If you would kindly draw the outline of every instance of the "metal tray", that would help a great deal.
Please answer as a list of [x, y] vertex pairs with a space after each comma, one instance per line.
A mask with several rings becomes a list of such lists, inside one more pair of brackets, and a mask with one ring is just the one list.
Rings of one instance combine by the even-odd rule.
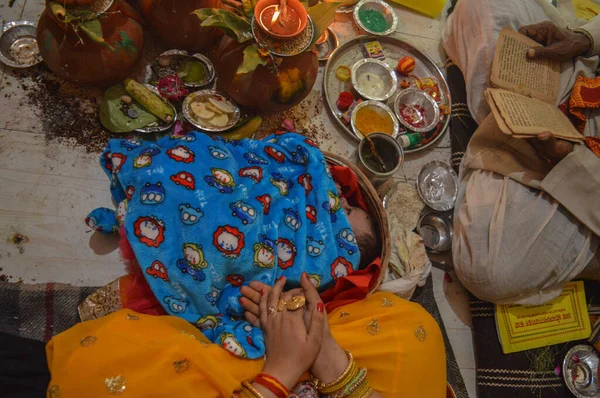
[[[360, 60], [366, 58], [364, 51], [364, 43], [377, 40], [380, 44], [386, 57], [383, 61], [393, 68], [395, 68], [399, 59], [407, 55], [415, 58], [416, 66], [411, 75], [420, 78], [433, 77], [437, 79], [441, 94], [441, 103], [445, 105], [451, 110], [451, 102], [449, 89], [445, 77], [433, 61], [425, 54], [408, 43], [392, 37], [382, 36], [358, 36], [343, 43], [332, 53], [325, 67], [324, 76], [324, 92], [327, 106], [334, 116], [340, 127], [354, 139], [360, 142], [360, 137], [354, 133], [349, 125], [344, 124], [340, 118], [342, 113], [336, 107], [337, 98], [342, 91], [352, 91], [351, 82], [341, 82], [336, 78], [335, 73], [338, 66], [343, 65], [350, 67]], [[425, 145], [403, 151], [407, 153], [414, 153], [425, 149], [435, 144], [447, 131], [450, 119], [450, 114], [445, 116], [439, 133], [434, 139]], [[392, 110], [396, 94], [385, 102]]]

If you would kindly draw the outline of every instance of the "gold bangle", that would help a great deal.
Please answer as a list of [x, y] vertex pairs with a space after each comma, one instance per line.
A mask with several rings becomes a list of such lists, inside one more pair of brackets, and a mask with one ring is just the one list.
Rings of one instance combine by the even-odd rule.
[[355, 398], [363, 398], [371, 388], [366, 377], [365, 378], [359, 386], [354, 390], [350, 396], [350, 397]]
[[337, 384], [328, 388], [324, 388], [319, 392], [324, 395], [329, 395], [337, 391], [342, 390], [354, 380], [358, 375], [359, 370], [354, 362], [353, 367], [346, 377]]
[[362, 392], [367, 390], [369, 386], [367, 380], [367, 372], [366, 368], [361, 368], [351, 381], [348, 382], [348, 383], [333, 394], [332, 397], [337, 398], [341, 398], [348, 397], [357, 398], [362, 396]]
[[247, 391], [251, 393], [251, 397], [260, 398], [264, 398], [262, 394], [248, 381], [244, 380], [243, 382], [242, 380], [242, 386], [245, 388], [241, 391], [243, 392]]
[[243, 386], [241, 390], [237, 392], [237, 396], [240, 398], [256, 398], [245, 388]]
[[347, 377], [355, 367], [354, 359], [352, 355], [349, 351], [345, 350], [345, 352], [348, 358], [349, 362], [345, 370], [337, 379], [330, 383], [324, 383], [315, 377], [311, 375], [313, 384], [321, 393], [332, 392], [337, 390], [344, 386], [348, 382], [342, 383]]

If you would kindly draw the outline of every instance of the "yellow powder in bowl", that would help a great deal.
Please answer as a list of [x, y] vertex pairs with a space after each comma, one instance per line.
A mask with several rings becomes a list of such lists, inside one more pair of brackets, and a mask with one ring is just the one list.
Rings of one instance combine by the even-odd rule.
[[366, 135], [377, 132], [392, 135], [394, 130], [394, 124], [392, 118], [387, 114], [378, 111], [372, 107], [367, 106], [358, 110], [355, 120], [355, 126], [361, 132]]

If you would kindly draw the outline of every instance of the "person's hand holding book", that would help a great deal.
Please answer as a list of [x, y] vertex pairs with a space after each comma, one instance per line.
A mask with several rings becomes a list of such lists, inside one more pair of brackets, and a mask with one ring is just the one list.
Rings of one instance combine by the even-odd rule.
[[559, 61], [566, 61], [579, 56], [585, 56], [589, 53], [592, 43], [586, 35], [581, 33], [562, 28], [550, 21], [546, 21], [538, 24], [528, 25], [520, 28], [518, 32], [543, 45], [528, 50], [527, 56], [532, 59], [549, 59]]
[[550, 132], [541, 132], [536, 138], [528, 139], [529, 143], [535, 148], [541, 158], [545, 159], [551, 166], [555, 166], [557, 164], [570, 153], [574, 150], [574, 143], [562, 139], [558, 139]]

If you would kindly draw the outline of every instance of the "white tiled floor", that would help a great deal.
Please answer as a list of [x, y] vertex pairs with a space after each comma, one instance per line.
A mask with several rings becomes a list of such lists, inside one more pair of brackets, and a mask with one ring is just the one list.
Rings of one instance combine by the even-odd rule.
[[[89, 211], [100, 206], [112, 207], [107, 179], [98, 165], [98, 154], [89, 154], [60, 143], [46, 141], [38, 118], [32, 110], [19, 104], [24, 95], [10, 69], [2, 66], [0, 72], [0, 182], [3, 191], [0, 200], [0, 273], [11, 276], [13, 282], [21, 280], [28, 284], [52, 281], [84, 285], [102, 285], [124, 274], [124, 268], [118, 257], [116, 239], [89, 232], [83, 221]], [[452, 272], [452, 282], [444, 282], [444, 271], [433, 268], [434, 293], [470, 396], [475, 397], [475, 368], [471, 335], [471, 322], [466, 293]], [[441, 67], [444, 58], [439, 40], [444, 20], [445, 11], [436, 19], [428, 18], [395, 5], [400, 21], [396, 37], [406, 41], [425, 52]], [[396, 177], [401, 180], [414, 180], [417, 172], [424, 163], [434, 159], [450, 162], [449, 139], [447, 135], [435, 148], [406, 157], [402, 172]], [[13, 7], [8, 7], [7, 0], [0, 5], [0, 18], [6, 21], [22, 19], [37, 20], [45, 0], [16, 0]], [[341, 134], [326, 145], [328, 150], [348, 156], [354, 151], [354, 143]], [[22, 251], [9, 240], [17, 232], [29, 238]], [[321, 120], [326, 129], [337, 130], [326, 111], [314, 116]], [[315, 86], [318, 95], [321, 85], [319, 80]]]

